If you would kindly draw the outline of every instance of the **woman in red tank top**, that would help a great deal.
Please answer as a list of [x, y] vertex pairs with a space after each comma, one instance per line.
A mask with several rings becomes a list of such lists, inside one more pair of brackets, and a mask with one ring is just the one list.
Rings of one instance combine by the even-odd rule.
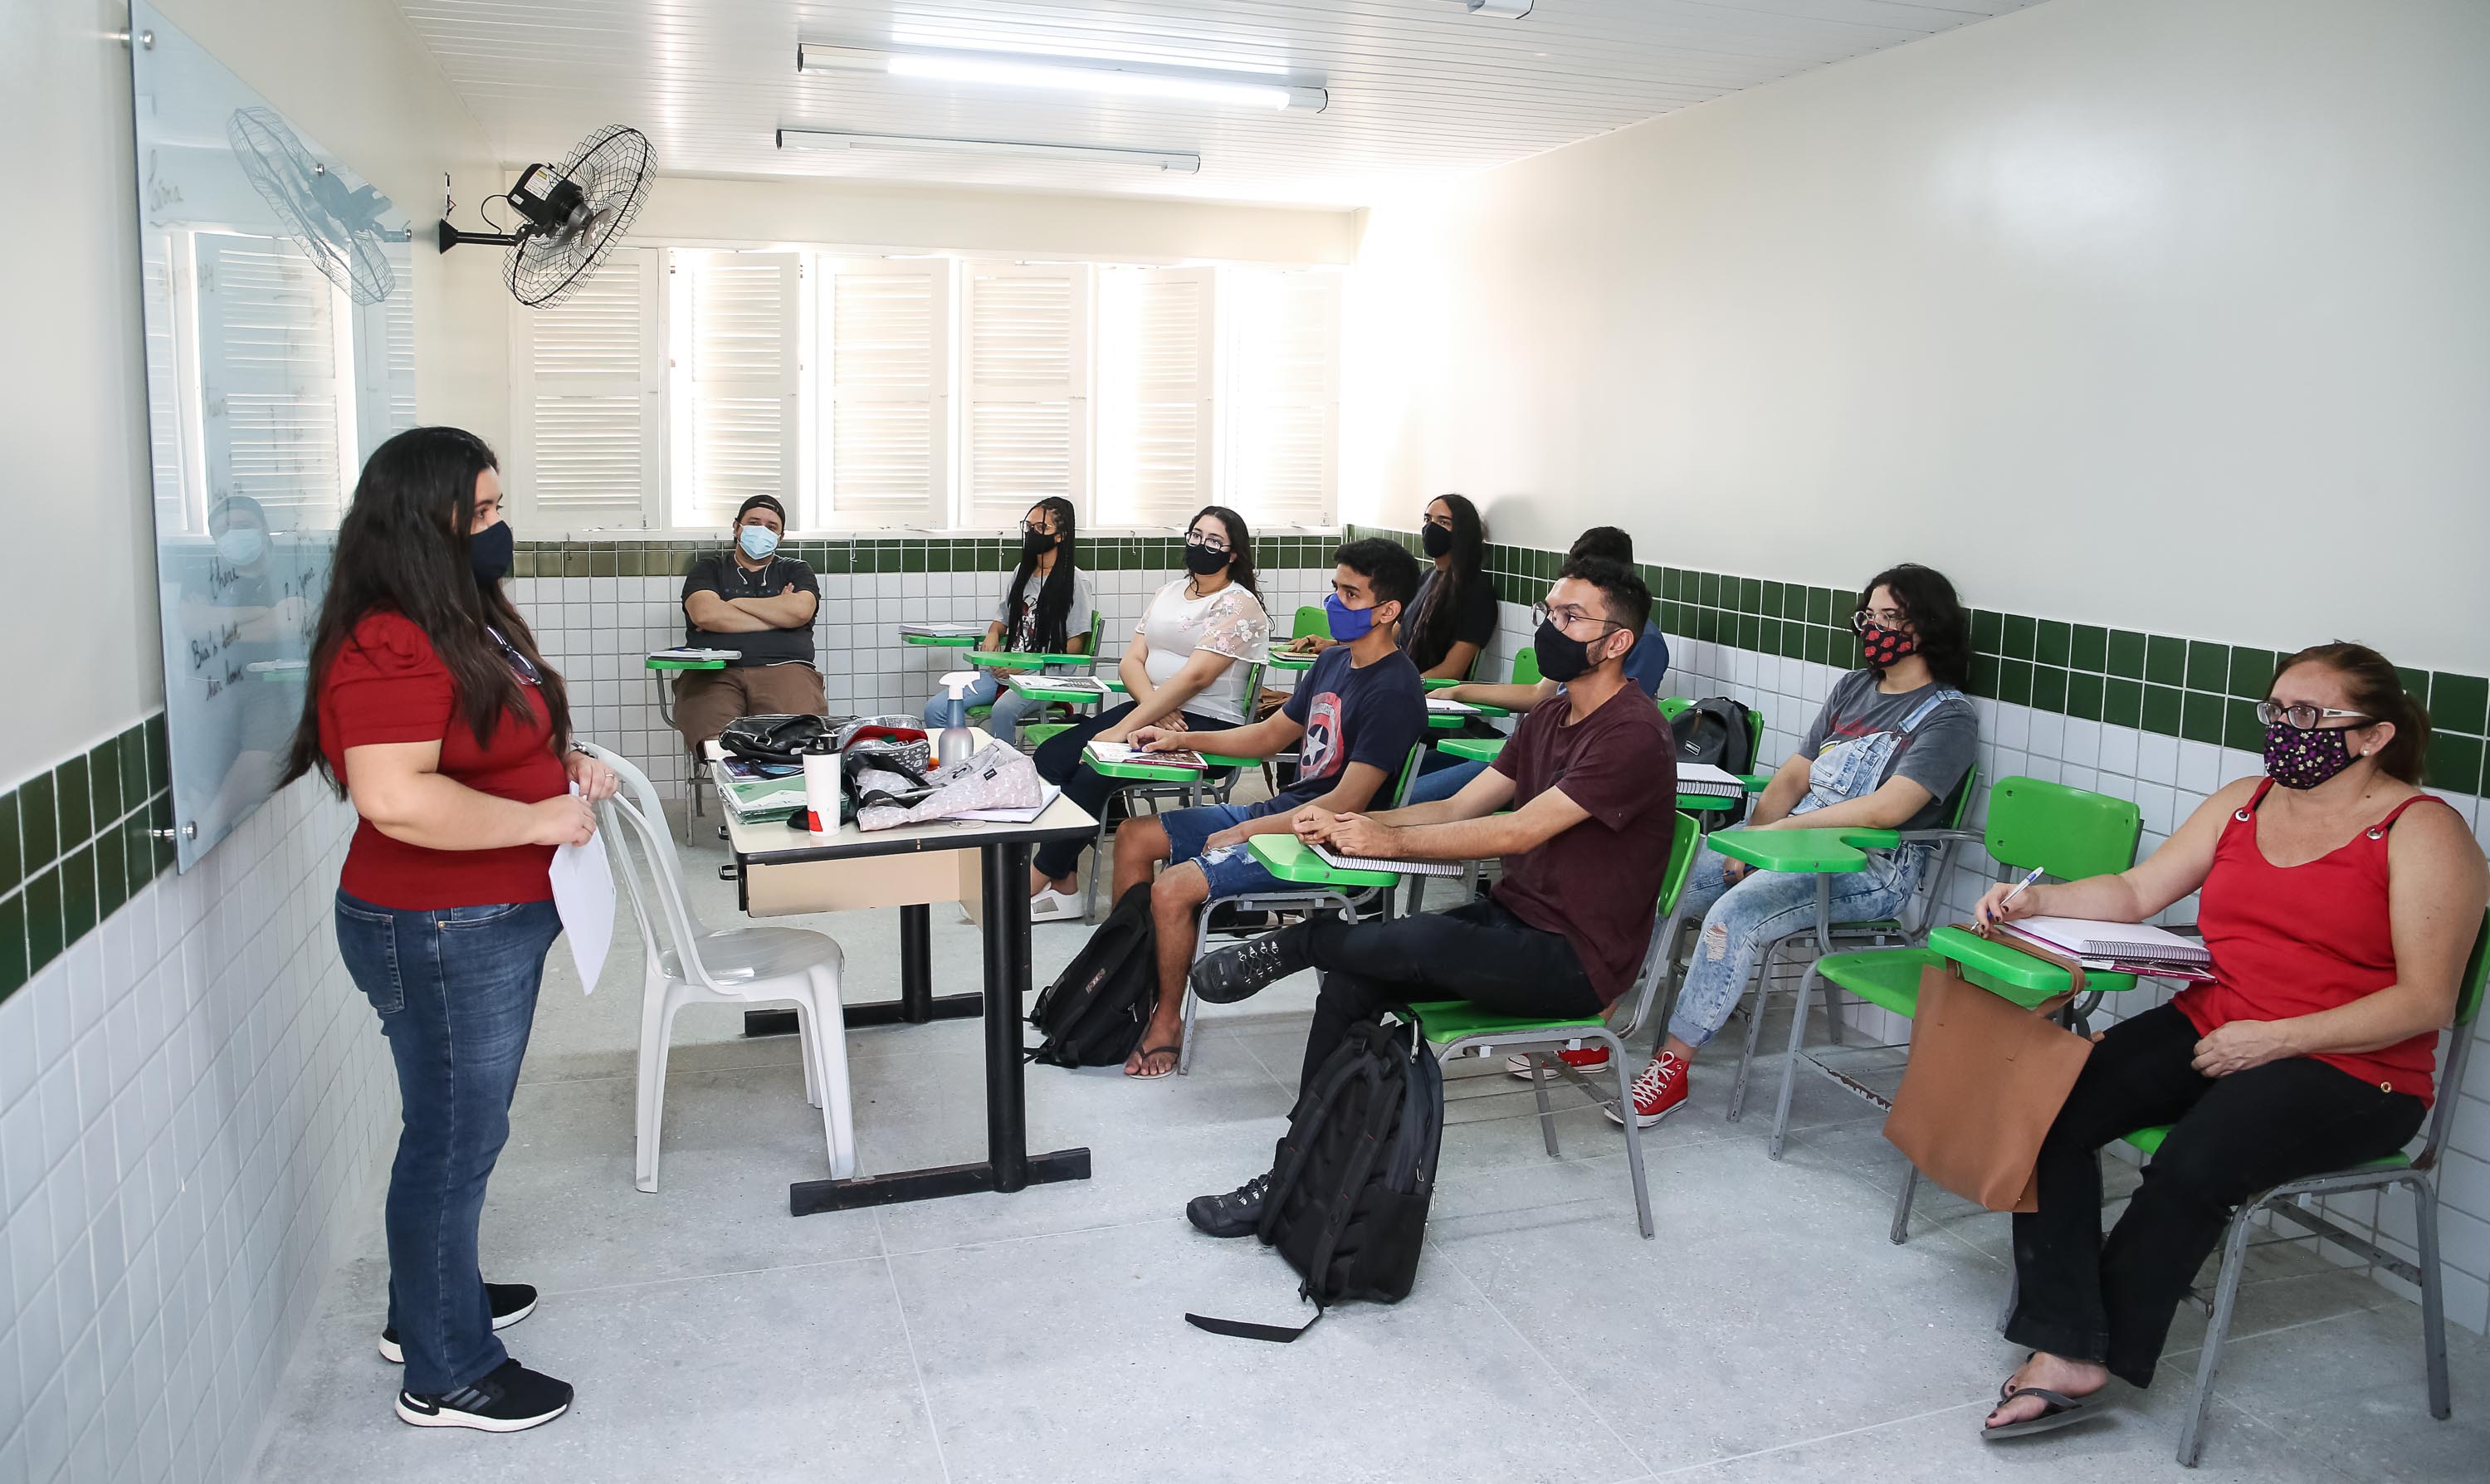
[[[2452, 1021], [2462, 970], [2490, 898], [2490, 869], [2459, 815], [2418, 788], [2430, 724], [2387, 659], [2364, 646], [2331, 643], [2284, 659], [2264, 702], [2267, 778], [2234, 781], [2213, 796], [2150, 858], [2123, 874], [2028, 889], [2010, 904], [1998, 886], [1979, 905], [1983, 924], [2039, 914], [2140, 922], [2192, 893], [2218, 981], [2186, 989], [2166, 1005], [2128, 1018], [2100, 1036], [2038, 1157], [2038, 1211], [2014, 1216], [2017, 1298], [2006, 1337], [2035, 1353], [2007, 1383], [1986, 1427], [2079, 1420], [2096, 1410], [2082, 1401], [2114, 1378], [2149, 1385], [2177, 1305], [2241, 1201], [2276, 1184], [2392, 1153], [2418, 1132], [2431, 1099], [2437, 1032]], [[2171, 1125], [2123, 1217], [2103, 1241], [2098, 1149], [2141, 1127]]]
[[587, 842], [595, 827], [589, 804], [616, 792], [613, 771], [568, 748], [565, 688], [501, 587], [513, 551], [492, 451], [478, 438], [455, 428], [420, 427], [394, 436], [371, 454], [342, 520], [311, 654], [311, 682], [287, 777], [319, 771], [361, 815], [333, 904], [341, 962], [376, 1010], [396, 1065], [403, 1123], [386, 1204], [391, 1305], [379, 1351], [406, 1368], [394, 1410], [409, 1424], [512, 1432], [549, 1420], [567, 1408], [571, 1387], [511, 1360], [493, 1332], [533, 1312], [533, 1287], [483, 1282], [478, 1259], [478, 1218], [527, 1043], [545, 953], [559, 929], [547, 870], [557, 846]]

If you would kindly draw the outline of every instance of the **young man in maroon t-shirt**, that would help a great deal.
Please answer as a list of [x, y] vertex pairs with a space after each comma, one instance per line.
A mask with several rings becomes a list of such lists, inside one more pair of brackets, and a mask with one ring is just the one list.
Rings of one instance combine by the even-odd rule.
[[[1358, 858], [1420, 859], [1503, 858], [1503, 877], [1491, 894], [1449, 912], [1370, 923], [1317, 918], [1201, 959], [1190, 975], [1194, 991], [1208, 1003], [1232, 1004], [1305, 967], [1320, 970], [1322, 982], [1300, 1071], [1303, 1087], [1353, 1024], [1397, 1004], [1460, 997], [1496, 1014], [1553, 1018], [1598, 1014], [1631, 987], [1649, 942], [1675, 825], [1676, 746], [1669, 726], [1622, 668], [1650, 614], [1649, 591], [1625, 564], [1591, 558], [1570, 562], [1541, 606], [1534, 649], [1543, 676], [1564, 684], [1564, 692], [1530, 711], [1492, 765], [1450, 799], [1368, 816], [1303, 808], [1292, 822], [1300, 837]], [[1268, 1182], [1267, 1174], [1228, 1194], [1195, 1198], [1186, 1214], [1204, 1233], [1229, 1237], [1256, 1230]]]

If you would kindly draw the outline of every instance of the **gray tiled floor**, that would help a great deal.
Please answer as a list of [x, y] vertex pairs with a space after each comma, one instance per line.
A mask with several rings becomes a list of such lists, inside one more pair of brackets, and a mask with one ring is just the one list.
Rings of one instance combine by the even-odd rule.
[[[1594, 1112], [1563, 1118], [1563, 1158], [1549, 1159], [1529, 1120], [1468, 1120], [1520, 1103], [1457, 1104], [1418, 1291], [1399, 1307], [1349, 1306], [1288, 1348], [1212, 1338], [1182, 1324], [1186, 1309], [1286, 1322], [1298, 1313], [1286, 1266], [1253, 1243], [1202, 1239], [1180, 1219], [1181, 1201], [1259, 1169], [1289, 1105], [1311, 983], [1291, 982], [1208, 1019], [1193, 1075], [1155, 1085], [1032, 1067], [1028, 1085], [1032, 1148], [1086, 1143], [1096, 1159], [1089, 1182], [793, 1220], [786, 1183], [825, 1173], [819, 1116], [805, 1106], [793, 1042], [740, 1040], [733, 1012], [686, 1011], [671, 1066], [661, 1190], [644, 1196], [630, 1182], [638, 951], [626, 935], [594, 996], [584, 998], [558, 945], [484, 1231], [491, 1272], [544, 1288], [540, 1312], [506, 1336], [516, 1355], [579, 1386], [572, 1415], [515, 1439], [404, 1428], [388, 1408], [396, 1373], [372, 1353], [385, 1280], [376, 1188], [290, 1375], [253, 1480], [1503, 1480], [2038, 1478], [2115, 1481], [2186, 1476], [2170, 1459], [2203, 1321], [2183, 1310], [2161, 1385], [2124, 1397], [2117, 1419], [2014, 1446], [1983, 1446], [1976, 1435], [1983, 1399], [2017, 1357], [1992, 1330], [2006, 1285], [2004, 1219], [1925, 1193], [1912, 1242], [1897, 1249], [1883, 1235], [1898, 1160], [1856, 1104], [1810, 1078], [1786, 1162], [1764, 1158], [1765, 1112], [1726, 1123], [1723, 1069], [1705, 1066], [1692, 1106], [1647, 1139], [1659, 1237], [1636, 1237], [1617, 1133]], [[2455, 1419], [2424, 1414], [2416, 1309], [2294, 1247], [2259, 1254], [2198, 1476], [2213, 1480], [2480, 1479], [2490, 1449], [2490, 1346], [2455, 1335]], [[975, 1024], [855, 1032], [850, 1038], [861, 1168], [883, 1170], [973, 1157], [984, 1136]], [[888, 913], [819, 919], [846, 947], [850, 998], [883, 998], [896, 982], [895, 923]], [[974, 984], [976, 931], [936, 910], [936, 971], [943, 989]], [[733, 909], [712, 844], [687, 859], [705, 913], [724, 922]], [[1040, 982], [1076, 949], [1079, 927], [1035, 929]]]

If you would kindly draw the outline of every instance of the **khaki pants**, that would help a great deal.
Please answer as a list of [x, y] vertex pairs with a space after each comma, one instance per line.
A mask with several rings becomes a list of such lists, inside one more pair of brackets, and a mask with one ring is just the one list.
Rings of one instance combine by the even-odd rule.
[[693, 750], [718, 736], [728, 722], [743, 716], [768, 714], [826, 714], [825, 695], [821, 674], [810, 664], [788, 663], [680, 674], [675, 682], [674, 722]]

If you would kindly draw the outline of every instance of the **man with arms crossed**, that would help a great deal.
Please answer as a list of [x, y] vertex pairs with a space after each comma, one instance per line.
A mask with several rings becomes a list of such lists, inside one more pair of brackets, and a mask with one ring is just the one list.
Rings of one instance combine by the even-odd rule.
[[718, 736], [729, 721], [747, 715], [825, 713], [824, 683], [816, 665], [812, 627], [819, 604], [819, 581], [804, 563], [777, 553], [786, 518], [778, 501], [767, 494], [748, 498], [738, 512], [730, 548], [699, 557], [686, 577], [680, 601], [686, 618], [686, 647], [739, 651], [740, 656], [722, 670], [683, 672], [676, 681], [676, 724], [691, 748]]

